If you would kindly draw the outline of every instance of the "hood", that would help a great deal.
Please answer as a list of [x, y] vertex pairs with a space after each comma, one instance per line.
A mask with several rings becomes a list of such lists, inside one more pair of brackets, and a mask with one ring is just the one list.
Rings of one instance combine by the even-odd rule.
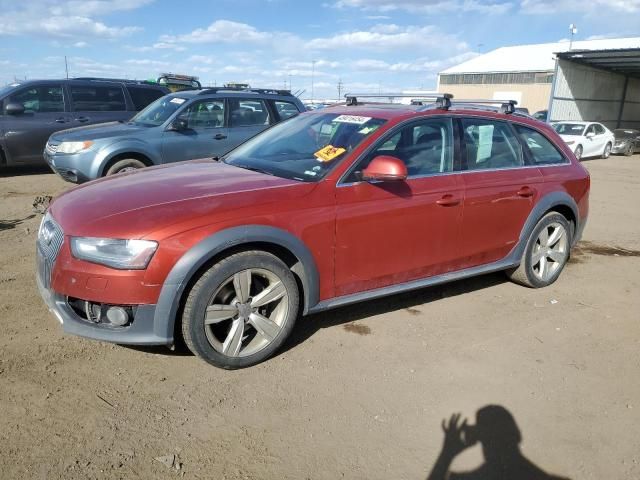
[[59, 131], [51, 136], [51, 140], [56, 142], [69, 141], [74, 141], [97, 140], [108, 138], [133, 135], [153, 127], [146, 127], [133, 124], [116, 122], [103, 123], [85, 126]]
[[62, 194], [51, 203], [50, 212], [67, 235], [118, 238], [145, 238], [162, 239], [169, 227], [179, 224], [189, 224], [188, 229], [239, 216], [247, 217], [257, 208], [273, 202], [283, 202], [303, 196], [312, 190], [316, 184], [300, 182], [251, 171], [209, 160], [198, 160], [148, 168], [105, 178], [84, 184]]

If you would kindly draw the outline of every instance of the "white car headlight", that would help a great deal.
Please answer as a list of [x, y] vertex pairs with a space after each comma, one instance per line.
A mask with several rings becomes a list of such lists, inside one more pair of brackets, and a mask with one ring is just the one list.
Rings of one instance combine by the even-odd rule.
[[60, 144], [57, 149], [56, 153], [69, 154], [74, 154], [87, 149], [93, 145], [93, 141], [71, 141], [67, 142], [65, 141]]
[[134, 240], [101, 238], [83, 237], [71, 237], [71, 250], [74, 257], [80, 259], [118, 269], [145, 269], [150, 261], [158, 246], [158, 242], [146, 240]]

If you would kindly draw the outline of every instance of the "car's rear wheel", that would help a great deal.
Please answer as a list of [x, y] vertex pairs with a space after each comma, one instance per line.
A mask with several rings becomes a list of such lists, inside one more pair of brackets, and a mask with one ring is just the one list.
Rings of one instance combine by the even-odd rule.
[[602, 158], [605, 159], [609, 158], [609, 157], [611, 153], [612, 146], [611, 143], [607, 143], [605, 146], [605, 147], [602, 154]]
[[632, 156], [634, 152], [634, 148], [632, 143], [630, 143], [625, 150], [624, 153], [625, 156]]
[[541, 219], [533, 230], [525, 248], [520, 265], [515, 269], [506, 272], [509, 278], [515, 282], [533, 288], [539, 288], [547, 286], [556, 281], [566, 264], [569, 257], [571, 241], [571, 231], [569, 223], [564, 216], [556, 212], [550, 212]]
[[579, 144], [576, 148], [574, 153], [577, 159], [580, 160], [581, 160], [583, 151], [583, 147], [580, 145]]
[[141, 161], [136, 159], [123, 159], [116, 162], [107, 169], [105, 176], [113, 175], [119, 173], [123, 173], [136, 170], [147, 166]]
[[296, 280], [286, 264], [274, 255], [261, 251], [248, 251], [232, 255], [215, 264], [201, 276], [192, 288], [187, 298], [182, 317], [182, 331], [185, 342], [192, 352], [214, 366], [229, 369], [243, 368], [262, 362], [274, 354], [290, 334], [298, 314], [299, 294]]

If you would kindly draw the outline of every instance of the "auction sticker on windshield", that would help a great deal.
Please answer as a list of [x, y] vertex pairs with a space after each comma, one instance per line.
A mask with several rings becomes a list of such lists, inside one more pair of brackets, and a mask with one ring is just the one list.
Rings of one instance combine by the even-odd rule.
[[183, 104], [186, 100], [185, 99], [176, 97], [170, 100], [170, 103], [174, 103], [179, 105]]
[[341, 147], [333, 147], [332, 145], [328, 145], [314, 153], [318, 160], [322, 162], [329, 162], [331, 161], [346, 151], [346, 149]]
[[340, 115], [333, 120], [333, 122], [337, 122], [357, 124], [363, 124], [371, 120], [371, 117], [358, 116], [352, 115]]

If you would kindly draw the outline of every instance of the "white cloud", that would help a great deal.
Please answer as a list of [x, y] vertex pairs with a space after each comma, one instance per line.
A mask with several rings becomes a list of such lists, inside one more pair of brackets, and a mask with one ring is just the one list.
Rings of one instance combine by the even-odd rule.
[[490, 14], [499, 14], [504, 13], [512, 8], [512, 3], [508, 1], [491, 0], [487, 1], [483, 0], [338, 0], [333, 5], [338, 8], [358, 8], [367, 11], [389, 12], [400, 11], [436, 16], [440, 12], [445, 11], [480, 12]]
[[640, 0], [591, 0], [587, 1], [579, 0], [521, 0], [520, 7], [523, 13], [545, 15], [551, 15], [562, 12], [589, 13], [593, 14], [618, 12], [631, 13], [640, 12]]
[[214, 42], [235, 43], [255, 43], [267, 41], [272, 39], [272, 34], [267, 32], [263, 32], [248, 24], [225, 20], [217, 20], [211, 24], [206, 28], [198, 28], [189, 33], [180, 35], [161, 35], [160, 40], [164, 43], [210, 43]]
[[84, 48], [88, 46], [89, 45], [87, 42], [83, 41], [74, 42], [72, 46], [76, 48]]
[[400, 49], [415, 49], [419, 52], [423, 52], [427, 49], [434, 48], [441, 51], [445, 49], [449, 51], [463, 51], [468, 49], [468, 45], [453, 35], [444, 33], [434, 26], [426, 26], [422, 27], [414, 26], [401, 27], [394, 24], [387, 25], [377, 25], [368, 30], [339, 33], [330, 37], [312, 39], [307, 43], [306, 48], [319, 50], [348, 49], [359, 49], [379, 51], [386, 51]]

